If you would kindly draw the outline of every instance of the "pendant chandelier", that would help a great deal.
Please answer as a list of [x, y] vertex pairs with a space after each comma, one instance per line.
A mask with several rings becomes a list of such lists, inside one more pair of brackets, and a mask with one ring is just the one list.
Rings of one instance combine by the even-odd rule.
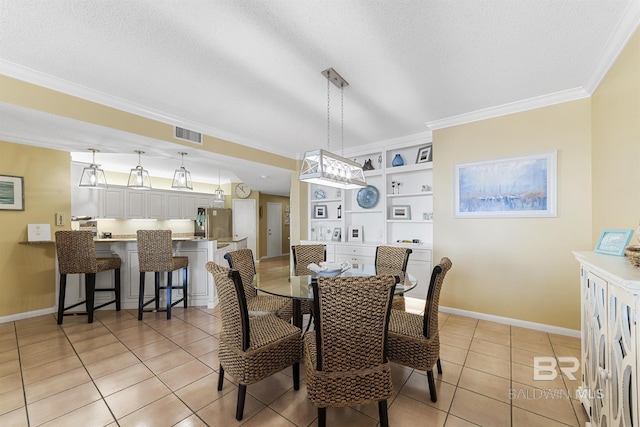
[[135, 189], [147, 190], [152, 188], [151, 185], [148, 171], [143, 168], [141, 164], [141, 155], [145, 151], [134, 150], [134, 152], [138, 153], [139, 159], [138, 165], [130, 171], [127, 187]]
[[224, 207], [225, 195], [220, 185], [220, 169], [219, 167], [218, 174], [218, 186], [216, 190], [214, 192], [214, 207]]
[[348, 84], [332, 67], [321, 72], [327, 79], [327, 150], [321, 149], [306, 152], [304, 157], [299, 175], [299, 180], [305, 182], [346, 189], [353, 189], [366, 186], [366, 180], [362, 166], [353, 161], [347, 159], [330, 152], [330, 82], [341, 90], [341, 128], [342, 150], [344, 147], [344, 108], [343, 95], [344, 89]]
[[174, 175], [171, 187], [175, 189], [184, 189], [193, 190], [190, 172], [184, 167], [184, 156], [188, 154], [185, 152], [179, 152], [182, 158], [181, 164], [180, 168], [176, 169]]
[[80, 182], [78, 187], [106, 189], [107, 185], [105, 174], [103, 170], [95, 163], [95, 153], [100, 151], [96, 149], [90, 148], [89, 151], [92, 151], [93, 155], [93, 159], [91, 164], [83, 169]]

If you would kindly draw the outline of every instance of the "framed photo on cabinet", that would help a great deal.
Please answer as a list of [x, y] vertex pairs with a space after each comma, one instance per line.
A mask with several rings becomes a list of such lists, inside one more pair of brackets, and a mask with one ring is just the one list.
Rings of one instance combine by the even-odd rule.
[[625, 249], [628, 245], [633, 233], [633, 230], [627, 229], [604, 229], [602, 232], [594, 252], [611, 255], [623, 256]]
[[348, 228], [348, 241], [351, 242], [362, 242], [363, 240], [363, 229], [362, 225], [350, 225]]
[[313, 218], [318, 219], [324, 219], [328, 218], [327, 211], [327, 205], [315, 205], [314, 208], [313, 214]]

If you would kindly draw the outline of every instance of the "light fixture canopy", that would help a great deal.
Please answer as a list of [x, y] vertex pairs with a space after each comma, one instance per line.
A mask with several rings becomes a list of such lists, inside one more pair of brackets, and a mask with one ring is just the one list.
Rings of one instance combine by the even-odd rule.
[[140, 161], [141, 155], [145, 152], [138, 150], [134, 150], [134, 152], [138, 153], [139, 159], [138, 165], [130, 171], [127, 187], [130, 188], [144, 190], [152, 189], [151, 185], [148, 171], [143, 168]]
[[182, 160], [180, 168], [176, 169], [174, 175], [172, 183], [172, 188], [177, 189], [183, 189], [193, 190], [190, 172], [184, 167], [184, 156], [188, 154], [185, 152], [179, 152], [182, 158]]
[[89, 151], [92, 151], [93, 155], [93, 159], [91, 164], [83, 169], [80, 182], [79, 187], [104, 189], [107, 188], [106, 176], [103, 170], [99, 168], [99, 165], [95, 163], [95, 153], [100, 151], [96, 149], [90, 148]]
[[345, 87], [349, 85], [333, 68], [330, 68], [321, 72], [327, 79], [327, 150], [321, 149], [306, 152], [302, 162], [301, 169], [299, 175], [299, 181], [346, 189], [353, 189], [366, 186], [366, 181], [362, 167], [355, 162], [333, 153], [330, 150], [330, 87], [329, 82], [341, 89], [341, 126], [342, 150], [344, 146], [344, 111], [343, 92]]

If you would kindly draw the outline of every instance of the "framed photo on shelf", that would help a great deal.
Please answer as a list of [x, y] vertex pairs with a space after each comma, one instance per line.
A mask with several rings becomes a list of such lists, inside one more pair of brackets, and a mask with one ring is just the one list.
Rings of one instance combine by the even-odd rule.
[[24, 211], [24, 194], [23, 177], [0, 175], [0, 210], [9, 210]]
[[390, 219], [399, 220], [410, 220], [411, 218], [410, 205], [397, 205], [395, 206], [391, 206]]
[[362, 225], [350, 225], [348, 228], [348, 241], [351, 242], [362, 242], [363, 240], [363, 229]]
[[318, 219], [324, 219], [328, 218], [327, 211], [327, 205], [315, 205], [314, 208], [313, 214], [313, 218]]
[[332, 238], [331, 240], [334, 241], [341, 241], [341, 227], [336, 227], [335, 229], [334, 227]]
[[604, 229], [602, 232], [594, 252], [611, 255], [623, 256], [625, 248], [627, 247], [633, 233], [633, 230], [621, 229]]
[[416, 159], [416, 163], [432, 162], [432, 144], [429, 144], [429, 145], [422, 147], [418, 150], [418, 154]]

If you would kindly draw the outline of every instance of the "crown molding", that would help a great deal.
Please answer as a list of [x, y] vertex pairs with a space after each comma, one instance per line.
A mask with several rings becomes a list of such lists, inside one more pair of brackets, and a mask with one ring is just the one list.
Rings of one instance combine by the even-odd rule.
[[640, 1], [635, 0], [631, 2], [608, 42], [603, 55], [600, 58], [584, 87], [591, 96], [600, 84], [619, 55], [623, 50], [640, 25]]
[[431, 130], [435, 130], [468, 123], [502, 116], [515, 113], [539, 108], [557, 104], [589, 97], [591, 95], [583, 88], [576, 88], [567, 90], [514, 102], [471, 112], [425, 123]]
[[[41, 72], [0, 58], [0, 74], [50, 89], [72, 96], [146, 118], [196, 131], [217, 138], [236, 143], [259, 150], [271, 152], [287, 158], [291, 158], [289, 152], [274, 150], [273, 147], [266, 148], [258, 141], [206, 125], [181, 118], [117, 97], [74, 83]], [[167, 141], [172, 142], [173, 134], [167, 135]]]

